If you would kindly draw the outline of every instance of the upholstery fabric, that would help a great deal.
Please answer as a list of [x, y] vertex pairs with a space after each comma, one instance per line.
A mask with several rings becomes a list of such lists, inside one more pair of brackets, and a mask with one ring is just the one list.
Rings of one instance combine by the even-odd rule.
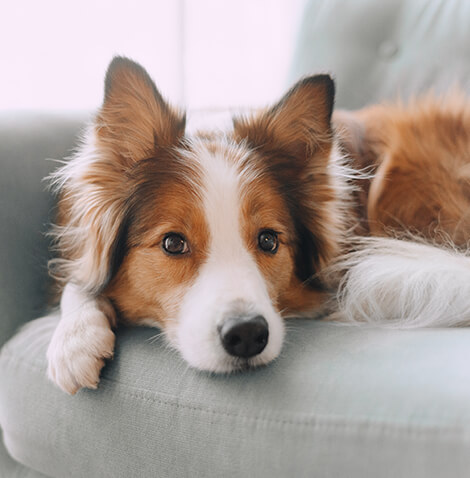
[[10, 456], [5, 448], [0, 433], [0, 478], [48, 478], [47, 476], [21, 464], [16, 461]]
[[294, 82], [301, 76], [322, 71], [332, 73], [337, 83], [337, 107], [355, 110], [366, 105], [388, 99], [404, 98], [421, 93], [432, 87], [435, 91], [443, 91], [455, 84], [470, 92], [470, 3], [466, 0], [310, 0], [306, 7], [297, 41], [297, 47], [290, 73], [290, 81]]
[[55, 160], [60, 160], [69, 154], [83, 119], [69, 116], [30, 114], [3, 114], [0, 118], [0, 163], [1, 167], [0, 182], [0, 347], [22, 323], [42, 315], [47, 302], [48, 278], [46, 266], [48, 255], [48, 243], [45, 235], [52, 208], [51, 196], [47, 191], [47, 183], [41, 180], [59, 165]]
[[55, 317], [34, 321], [3, 348], [0, 357], [0, 418], [7, 448], [16, 460], [51, 477], [123, 477], [324, 477], [466, 477], [470, 468], [470, 347], [470, 329], [461, 329], [397, 331], [355, 328], [308, 320], [290, 321], [286, 348], [275, 363], [265, 368], [231, 376], [219, 376], [190, 370], [175, 353], [164, 346], [155, 328], [123, 328], [118, 334], [115, 359], [106, 365], [98, 391], [83, 390], [71, 397], [56, 389], [45, 377], [45, 349], [55, 321]]

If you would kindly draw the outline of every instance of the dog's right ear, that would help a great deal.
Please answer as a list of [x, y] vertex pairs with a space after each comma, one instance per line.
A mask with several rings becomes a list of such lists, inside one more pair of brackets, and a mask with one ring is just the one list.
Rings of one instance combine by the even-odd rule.
[[59, 225], [53, 232], [61, 257], [50, 261], [51, 274], [63, 283], [74, 282], [90, 293], [97, 294], [103, 290], [117, 271], [126, 253], [127, 229], [132, 216], [129, 204], [129, 186], [126, 173], [138, 162], [144, 160], [158, 161], [164, 151], [178, 145], [184, 135], [185, 116], [173, 109], [164, 101], [147, 72], [138, 64], [126, 58], [117, 57], [110, 63], [106, 76], [104, 102], [84, 138], [83, 145], [66, 165], [55, 173], [52, 179], [59, 194]]
[[143, 67], [131, 60], [124, 57], [115, 57], [110, 64], [106, 73], [104, 99], [103, 105], [96, 118], [97, 132], [97, 138], [103, 146], [112, 150], [114, 154], [129, 165], [136, 161], [158, 156], [158, 149], [163, 148], [168, 148], [178, 143], [184, 135], [185, 127], [185, 115], [172, 108], [166, 103], [150, 77]]

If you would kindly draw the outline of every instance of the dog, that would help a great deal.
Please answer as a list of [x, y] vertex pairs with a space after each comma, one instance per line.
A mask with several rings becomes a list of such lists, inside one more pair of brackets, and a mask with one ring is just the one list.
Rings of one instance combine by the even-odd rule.
[[71, 395], [82, 387], [96, 388], [104, 362], [113, 356], [115, 338], [113, 330], [119, 322], [158, 327], [187, 363], [196, 369], [226, 373], [267, 364], [279, 356], [285, 335], [284, 318], [327, 314], [347, 322], [384, 322], [401, 326], [465, 324], [470, 319], [470, 261], [466, 254], [470, 230], [470, 103], [462, 96], [455, 95], [447, 101], [430, 97], [410, 105], [379, 105], [356, 112], [333, 112], [335, 85], [329, 74], [302, 78], [276, 105], [252, 115], [235, 117], [230, 131], [187, 133], [185, 114], [167, 104], [146, 71], [138, 64], [124, 57], [115, 57], [107, 70], [103, 103], [75, 155], [51, 177], [58, 196], [57, 224], [52, 231], [59, 256], [50, 262], [51, 273], [62, 287], [61, 316], [47, 351], [49, 379]]

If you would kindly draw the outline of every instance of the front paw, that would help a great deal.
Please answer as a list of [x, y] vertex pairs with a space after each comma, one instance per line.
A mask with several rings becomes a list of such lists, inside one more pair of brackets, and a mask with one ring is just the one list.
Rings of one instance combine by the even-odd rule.
[[111, 329], [110, 323], [107, 316], [99, 309], [90, 305], [86, 305], [73, 312], [66, 317], [61, 319], [53, 335], [47, 351], [48, 367], [48, 377], [63, 390], [70, 394], [74, 394], [82, 387], [96, 389], [99, 381], [100, 372], [105, 363], [105, 359], [112, 358], [114, 349], [115, 336]]

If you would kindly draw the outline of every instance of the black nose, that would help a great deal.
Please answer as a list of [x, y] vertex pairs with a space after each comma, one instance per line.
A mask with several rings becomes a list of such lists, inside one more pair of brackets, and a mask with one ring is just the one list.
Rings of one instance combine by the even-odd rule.
[[257, 355], [263, 351], [267, 344], [269, 335], [268, 322], [260, 315], [251, 318], [239, 317], [226, 319], [218, 331], [224, 348], [230, 355], [243, 358], [248, 358]]

